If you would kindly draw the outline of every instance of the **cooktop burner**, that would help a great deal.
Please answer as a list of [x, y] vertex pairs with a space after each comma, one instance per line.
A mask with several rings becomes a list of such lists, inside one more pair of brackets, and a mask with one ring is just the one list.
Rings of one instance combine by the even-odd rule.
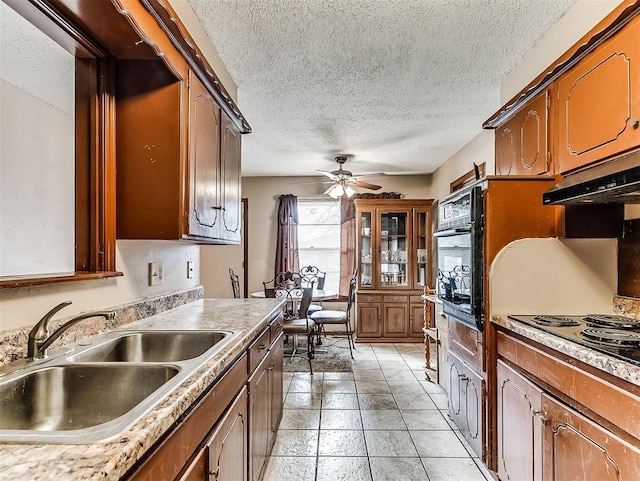
[[640, 321], [628, 317], [612, 315], [596, 315], [588, 314], [584, 319], [587, 324], [592, 327], [612, 328], [619, 329], [633, 329], [640, 328]]
[[604, 314], [588, 315], [522, 315], [508, 316], [510, 318], [528, 325], [540, 330], [625, 361], [640, 365], [640, 321], [628, 317]]
[[599, 328], [584, 328], [579, 334], [586, 339], [590, 341], [604, 344], [616, 347], [640, 347], [640, 333], [634, 331]]
[[573, 326], [578, 326], [581, 324], [578, 321], [566, 316], [544, 315], [539, 315], [534, 317], [533, 316], [533, 321], [542, 326], [558, 327]]

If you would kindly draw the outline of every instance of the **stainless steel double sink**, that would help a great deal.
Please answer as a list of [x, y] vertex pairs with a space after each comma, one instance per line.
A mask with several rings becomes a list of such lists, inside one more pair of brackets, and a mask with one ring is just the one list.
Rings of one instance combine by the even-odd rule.
[[141, 331], [113, 331], [77, 344], [71, 352], [36, 362], [0, 378], [0, 442], [80, 444], [106, 442], [120, 435], [152, 409], [232, 339], [236, 337], [232, 331]]

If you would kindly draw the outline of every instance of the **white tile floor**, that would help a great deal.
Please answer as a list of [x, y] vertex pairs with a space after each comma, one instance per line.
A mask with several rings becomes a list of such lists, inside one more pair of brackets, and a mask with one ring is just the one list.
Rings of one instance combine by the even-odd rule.
[[423, 344], [357, 344], [352, 373], [321, 372], [311, 376], [307, 373], [285, 373], [284, 391], [285, 397], [283, 418], [265, 472], [264, 481], [483, 481], [493, 479], [482, 463], [463, 441], [459, 432], [447, 417], [447, 397], [438, 385], [425, 381]]

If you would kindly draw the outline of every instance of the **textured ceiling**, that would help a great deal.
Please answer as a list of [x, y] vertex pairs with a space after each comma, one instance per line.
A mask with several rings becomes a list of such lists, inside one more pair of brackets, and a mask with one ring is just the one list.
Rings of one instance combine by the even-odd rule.
[[500, 107], [499, 90], [500, 80], [510, 71], [576, 0], [188, 0], [238, 86], [238, 104], [254, 130], [243, 138], [243, 175], [317, 175], [316, 169], [335, 170], [334, 155], [341, 153], [354, 155], [345, 166], [356, 174], [383, 172], [390, 174], [430, 173], [481, 131], [481, 123]]

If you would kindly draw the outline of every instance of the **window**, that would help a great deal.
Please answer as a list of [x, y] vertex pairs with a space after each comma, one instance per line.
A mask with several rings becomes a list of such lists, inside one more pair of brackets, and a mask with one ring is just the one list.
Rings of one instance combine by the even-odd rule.
[[339, 288], [340, 270], [340, 219], [341, 215], [340, 204], [340, 199], [298, 198], [298, 210], [299, 222], [298, 226], [299, 262], [300, 267], [314, 265], [326, 273], [325, 289], [337, 292]]

